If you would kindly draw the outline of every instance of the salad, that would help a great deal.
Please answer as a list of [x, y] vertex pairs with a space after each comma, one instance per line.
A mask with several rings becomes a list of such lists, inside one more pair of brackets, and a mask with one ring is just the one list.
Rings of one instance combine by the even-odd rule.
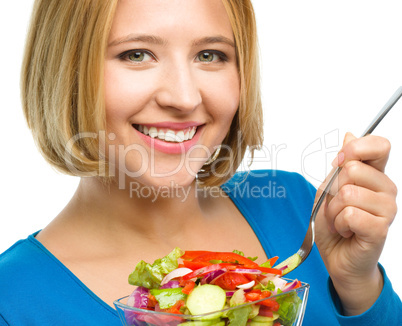
[[[143, 261], [138, 263], [135, 269], [129, 276], [129, 283], [137, 287], [128, 298], [127, 305], [137, 308], [159, 312], [164, 312], [176, 315], [165, 315], [164, 325], [201, 326], [215, 325], [220, 326], [228, 325], [235, 326], [291, 326], [296, 318], [302, 301], [294, 291], [278, 297], [270, 298], [272, 296], [301, 287], [301, 281], [295, 280], [290, 282], [281, 278], [282, 272], [289, 266], [282, 264], [274, 267], [278, 257], [269, 258], [265, 263], [258, 265], [255, 261], [258, 257], [246, 257], [241, 251], [225, 252], [197, 251], [185, 251], [176, 248], [166, 256], [156, 260], [152, 265]], [[191, 322], [180, 319], [180, 315], [195, 315]], [[144, 320], [144, 325], [153, 323], [148, 314], [148, 320]], [[140, 316], [136, 315], [135, 320], [141, 320]], [[228, 309], [237, 306], [242, 306], [237, 309]], [[126, 315], [127, 320], [131, 317]]]

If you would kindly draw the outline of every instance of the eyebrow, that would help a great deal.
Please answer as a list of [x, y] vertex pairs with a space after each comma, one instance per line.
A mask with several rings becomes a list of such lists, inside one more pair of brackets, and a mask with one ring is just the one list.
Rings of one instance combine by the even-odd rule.
[[159, 45], [166, 45], [167, 42], [161, 38], [153, 35], [147, 35], [129, 34], [129, 35], [119, 38], [118, 38], [114, 40], [107, 45], [110, 47], [115, 46], [123, 43], [134, 42], [141, 42], [154, 44]]
[[198, 40], [194, 41], [192, 45], [195, 46], [199, 46], [216, 43], [221, 43], [226, 44], [232, 47], [235, 47], [235, 43], [230, 39], [226, 37], [222, 36], [213, 36], [209, 37], [205, 37]]
[[[111, 47], [130, 42], [141, 42], [154, 44], [163, 46], [167, 44], [167, 41], [160, 37], [152, 35], [133, 34], [129, 34], [129, 35], [116, 39], [109, 43], [108, 46]], [[235, 47], [235, 43], [230, 39], [223, 36], [219, 35], [215, 36], [204, 37], [194, 41], [192, 44], [194, 46], [199, 46], [216, 43], [221, 43], [226, 44], [232, 47]]]

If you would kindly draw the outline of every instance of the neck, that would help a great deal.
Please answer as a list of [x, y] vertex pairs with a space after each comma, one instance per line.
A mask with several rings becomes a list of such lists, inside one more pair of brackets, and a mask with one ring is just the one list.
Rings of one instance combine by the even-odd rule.
[[114, 233], [117, 239], [123, 240], [125, 234], [130, 238], [154, 239], [158, 242], [182, 236], [186, 228], [194, 231], [194, 226], [204, 223], [208, 218], [207, 209], [203, 204], [204, 193], [197, 190], [197, 186], [195, 181], [187, 187], [173, 187], [163, 186], [150, 188], [135, 182], [125, 189], [119, 189], [116, 183], [104, 184], [99, 178], [83, 178], [72, 200], [65, 210], [67, 218], [79, 225], [81, 230], [107, 230], [109, 238]]

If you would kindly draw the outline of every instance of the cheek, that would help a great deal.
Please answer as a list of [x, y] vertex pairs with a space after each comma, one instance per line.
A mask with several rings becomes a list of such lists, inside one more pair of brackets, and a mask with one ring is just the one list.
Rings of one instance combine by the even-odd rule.
[[153, 91], [149, 88], [152, 83], [147, 82], [142, 74], [134, 73], [128, 69], [122, 69], [111, 63], [106, 65], [105, 70], [105, 105], [107, 120], [111, 122], [118, 120], [126, 120], [143, 108], [151, 96]]
[[227, 130], [239, 106], [240, 98], [240, 83], [237, 71], [233, 72], [214, 81], [216, 82], [206, 84], [205, 98], [209, 105], [205, 106], [211, 108], [210, 113], [213, 117], [215, 121], [227, 126]]

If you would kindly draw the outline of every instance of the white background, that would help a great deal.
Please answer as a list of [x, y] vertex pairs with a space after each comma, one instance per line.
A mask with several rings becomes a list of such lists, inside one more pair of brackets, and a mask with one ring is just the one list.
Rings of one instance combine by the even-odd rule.
[[[368, 124], [387, 100], [402, 83], [402, 2], [398, 0], [339, 0], [335, 1], [309, 0], [290, 0], [286, 1], [254, 0], [257, 17], [261, 50], [263, 93], [265, 116], [265, 150], [258, 154], [253, 168], [275, 168], [300, 172], [317, 187], [329, 169], [329, 165], [339, 148], [346, 130], [360, 135]], [[0, 129], [1, 151], [0, 164], [1, 178], [0, 233], [0, 252], [5, 250], [16, 241], [44, 227], [64, 206], [72, 195], [78, 183], [78, 178], [61, 175], [48, 166], [36, 150], [23, 118], [19, 96], [19, 73], [26, 31], [33, 0], [0, 1], [0, 89], [1, 110]], [[402, 148], [401, 126], [402, 120], [402, 99], [384, 120], [374, 133], [389, 138], [393, 147], [386, 173], [402, 188], [402, 175], [401, 170]], [[386, 245], [380, 260], [385, 267], [398, 294], [402, 296], [401, 260], [399, 252], [402, 248], [402, 217], [398, 215], [390, 230]], [[401, 196], [397, 203], [402, 207]]]

